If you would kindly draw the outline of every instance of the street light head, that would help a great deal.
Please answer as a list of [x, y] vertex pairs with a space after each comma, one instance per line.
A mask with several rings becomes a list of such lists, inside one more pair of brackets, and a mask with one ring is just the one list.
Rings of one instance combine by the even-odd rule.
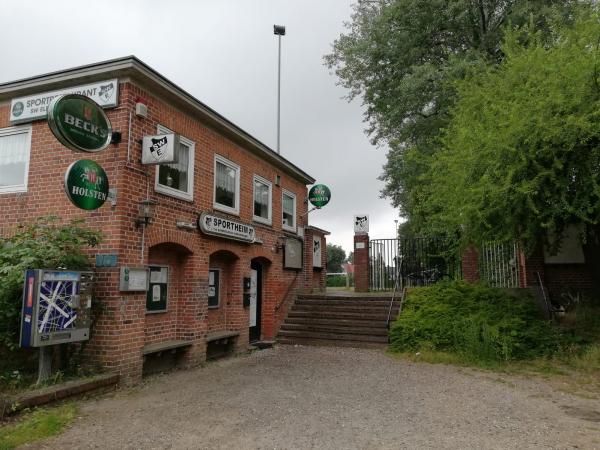
[[278, 25], [274, 25], [274, 34], [277, 35], [283, 36], [286, 34], [285, 27], [286, 26]]

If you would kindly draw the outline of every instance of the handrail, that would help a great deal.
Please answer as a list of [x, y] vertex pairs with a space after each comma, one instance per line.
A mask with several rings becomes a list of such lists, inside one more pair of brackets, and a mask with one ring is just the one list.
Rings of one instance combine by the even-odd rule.
[[553, 319], [553, 309], [548, 301], [548, 300], [544, 287], [541, 277], [540, 272], [535, 272], [536, 275], [538, 279], [538, 282], [540, 286], [542, 293], [543, 298], [545, 303], [546, 309], [548, 311], [549, 319]]
[[404, 294], [404, 290], [402, 286], [402, 279], [400, 275], [401, 270], [398, 269], [401, 267], [401, 260], [397, 267], [394, 288], [388, 309], [388, 313], [386, 323], [386, 329], [389, 330], [389, 326], [391, 317], [391, 313], [398, 288], [400, 283], [400, 289], [402, 289], [402, 294], [401, 301]]
[[288, 287], [288, 288], [282, 299], [279, 304], [275, 307], [275, 311], [278, 311], [281, 307], [287, 300], [297, 280], [299, 272], [296, 272], [296, 274], [293, 280]]

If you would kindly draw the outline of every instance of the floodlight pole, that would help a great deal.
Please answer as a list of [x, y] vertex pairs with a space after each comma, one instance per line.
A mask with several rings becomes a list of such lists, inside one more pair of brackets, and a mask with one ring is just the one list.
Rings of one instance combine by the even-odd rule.
[[280, 153], [280, 115], [281, 93], [281, 37], [285, 35], [285, 26], [274, 25], [274, 34], [278, 36], [278, 77], [277, 112], [277, 145], [276, 149], [278, 154]]

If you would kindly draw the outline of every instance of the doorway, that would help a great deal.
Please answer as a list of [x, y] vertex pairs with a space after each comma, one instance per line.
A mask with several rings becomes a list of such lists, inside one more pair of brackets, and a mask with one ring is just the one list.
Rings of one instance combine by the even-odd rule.
[[262, 266], [259, 262], [251, 261], [250, 282], [250, 295], [249, 318], [249, 342], [255, 342], [261, 340], [261, 323], [262, 289], [262, 279], [263, 271]]

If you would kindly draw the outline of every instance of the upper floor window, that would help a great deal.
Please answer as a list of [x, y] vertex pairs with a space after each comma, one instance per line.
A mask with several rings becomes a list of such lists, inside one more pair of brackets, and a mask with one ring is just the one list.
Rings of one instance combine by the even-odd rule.
[[218, 155], [215, 155], [214, 174], [214, 208], [233, 214], [239, 214], [240, 182], [240, 167], [234, 163]]
[[[166, 164], [158, 165], [156, 170], [155, 189], [158, 192], [190, 201], [194, 200], [193, 199], [194, 162], [195, 144], [190, 140], [180, 135], [178, 162], [173, 164]], [[159, 125], [158, 128], [158, 134], [165, 134], [172, 132], [168, 129]]]
[[254, 186], [253, 190], [254, 194], [253, 210], [253, 219], [256, 221], [268, 224], [272, 224], [272, 183], [261, 177], [255, 175], [253, 180]]
[[296, 232], [296, 198], [295, 194], [284, 190], [282, 194], [282, 225], [284, 229], [291, 231]]
[[0, 129], [0, 193], [23, 192], [27, 191], [30, 152], [31, 144], [31, 126], [22, 126], [20, 127], [12, 127]]

